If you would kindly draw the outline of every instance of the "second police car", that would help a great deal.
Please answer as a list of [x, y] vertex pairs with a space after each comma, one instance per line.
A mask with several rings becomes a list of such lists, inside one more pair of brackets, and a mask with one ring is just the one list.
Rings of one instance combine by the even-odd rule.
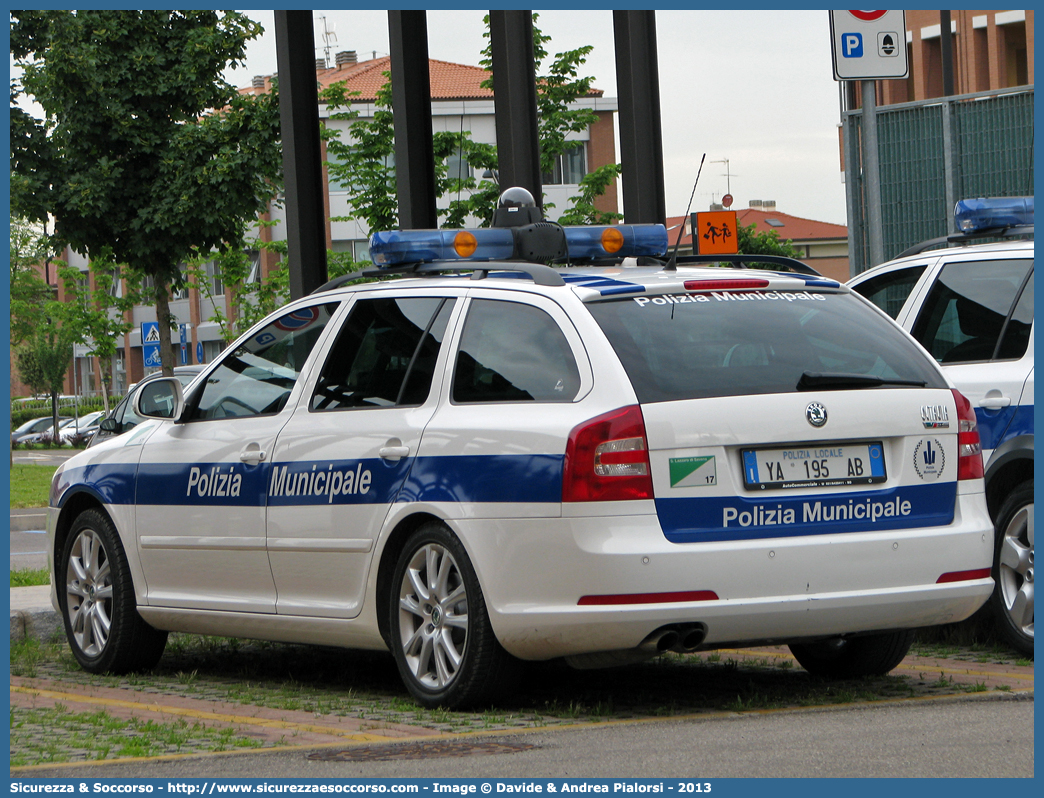
[[664, 261], [668, 238], [662, 225], [564, 229], [542, 220], [531, 198], [511, 189], [489, 230], [375, 233], [370, 252], [384, 274], [402, 273], [406, 279], [329, 286], [277, 312], [234, 343], [183, 396], [177, 379], [151, 380], [137, 394], [138, 427], [69, 460], [54, 476], [48, 522], [54, 593], [75, 658], [90, 672], [150, 668], [162, 654], [168, 630], [392, 651], [407, 689], [425, 706], [483, 704], [510, 690], [520, 661], [562, 657], [578, 668], [636, 661], [670, 649], [686, 652], [740, 644], [787, 643], [805, 669], [828, 678], [886, 673], [908, 652], [914, 628], [968, 618], [990, 596], [993, 542], [974, 410], [927, 355], [881, 311], [844, 286], [814, 274], [681, 266]]
[[996, 546], [994, 564], [995, 593], [985, 610], [1000, 638], [1024, 654], [1032, 657], [1034, 640], [1034, 545], [1033, 510], [1034, 372], [1033, 319], [1034, 282], [1033, 197], [966, 199], [955, 204], [954, 220], [958, 233], [916, 245], [889, 262], [860, 274], [848, 284], [890, 314], [936, 358], [946, 375], [973, 405], [983, 448], [987, 501], [996, 526]]

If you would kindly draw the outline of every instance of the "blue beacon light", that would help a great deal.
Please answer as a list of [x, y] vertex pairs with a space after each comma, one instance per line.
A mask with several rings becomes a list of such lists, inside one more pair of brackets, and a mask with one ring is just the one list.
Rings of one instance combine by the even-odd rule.
[[981, 198], [960, 200], [955, 204], [954, 215], [956, 227], [961, 233], [972, 233], [990, 229], [1013, 227], [1023, 225], [1032, 225], [1034, 221], [1034, 197], [1008, 197], [1006, 198]]

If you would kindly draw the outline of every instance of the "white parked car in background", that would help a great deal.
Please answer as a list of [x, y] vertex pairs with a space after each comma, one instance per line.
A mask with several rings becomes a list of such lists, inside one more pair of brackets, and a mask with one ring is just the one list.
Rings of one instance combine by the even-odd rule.
[[[961, 201], [955, 208], [955, 220], [961, 233], [925, 243], [850, 280], [848, 285], [887, 312], [917, 339], [940, 364], [945, 374], [973, 405], [982, 442], [987, 499], [996, 527], [996, 549], [993, 570], [996, 587], [989, 609], [1000, 637], [1026, 655], [1033, 655], [1034, 619], [1033, 439], [1034, 435], [1034, 286], [1033, 197]], [[1003, 240], [982, 244], [983, 237]]]

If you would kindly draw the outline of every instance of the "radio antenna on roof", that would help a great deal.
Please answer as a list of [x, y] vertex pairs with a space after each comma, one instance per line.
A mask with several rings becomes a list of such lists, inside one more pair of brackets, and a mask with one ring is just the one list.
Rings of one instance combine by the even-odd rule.
[[[692, 203], [701, 173], [706, 154], [704, 153], [701, 160], [697, 175], [686, 211], [681, 223], [677, 240], [670, 259], [664, 268], [664, 271], [676, 271], [677, 267], [677, 252], [684, 233], [685, 221], [688, 218]], [[693, 250], [695, 255], [696, 230], [694, 228], [691, 232], [693, 244]]]

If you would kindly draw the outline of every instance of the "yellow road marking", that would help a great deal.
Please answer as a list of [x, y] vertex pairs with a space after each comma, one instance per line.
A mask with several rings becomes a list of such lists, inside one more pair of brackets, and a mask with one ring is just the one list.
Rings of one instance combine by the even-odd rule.
[[57, 700], [137, 710], [209, 720], [233, 724], [247, 725], [284, 730], [316, 733], [343, 738], [361, 743], [390, 741], [398, 738], [388, 736], [341, 730], [334, 727], [299, 723], [247, 716], [211, 712], [175, 707], [154, 703], [144, 703], [88, 696], [80, 694], [63, 692], [20, 686], [11, 686], [11, 691]]

